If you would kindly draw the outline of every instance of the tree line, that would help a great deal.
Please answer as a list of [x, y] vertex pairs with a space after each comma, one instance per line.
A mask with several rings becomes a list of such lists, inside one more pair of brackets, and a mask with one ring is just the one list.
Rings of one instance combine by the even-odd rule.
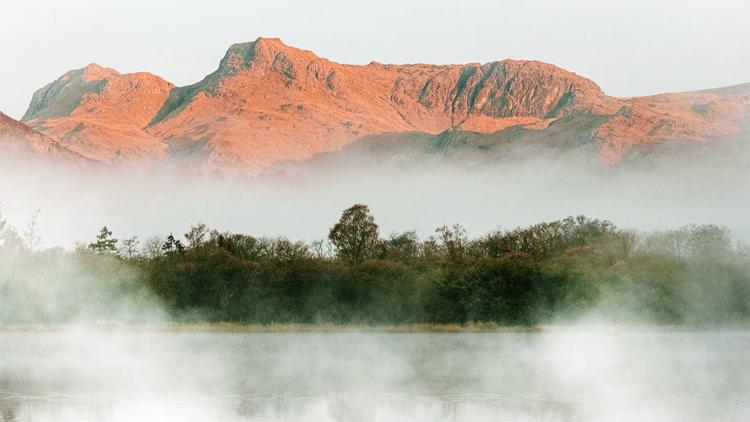
[[71, 253], [87, 256], [88, 264], [105, 259], [132, 270], [139, 286], [155, 294], [174, 319], [185, 321], [220, 321], [246, 323], [364, 323], [374, 324], [495, 322], [506, 325], [528, 325], [566, 321], [593, 316], [622, 323], [709, 324], [742, 323], [750, 318], [750, 262], [746, 249], [734, 244], [727, 228], [713, 225], [692, 225], [673, 230], [641, 233], [620, 229], [610, 221], [579, 216], [508, 230], [497, 230], [472, 240], [460, 224], [441, 226], [424, 241], [411, 231], [383, 237], [368, 206], [359, 203], [345, 210], [331, 228], [327, 240], [310, 243], [212, 230], [200, 222], [182, 236], [153, 237], [141, 243], [138, 238], [118, 239], [104, 226], [92, 242]]

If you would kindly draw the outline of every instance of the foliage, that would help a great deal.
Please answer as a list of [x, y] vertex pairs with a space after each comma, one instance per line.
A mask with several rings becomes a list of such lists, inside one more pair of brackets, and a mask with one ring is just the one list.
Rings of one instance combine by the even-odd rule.
[[[355, 205], [345, 211], [328, 236], [336, 254], [328, 250], [325, 241], [308, 243], [210, 230], [203, 224], [195, 225], [185, 236], [186, 244], [172, 234], [146, 239], [140, 252], [137, 237], [122, 240], [119, 255], [115, 254], [117, 241], [105, 226], [86, 250], [70, 253], [30, 250], [19, 246], [11, 226], [0, 217], [0, 258], [23, 256], [22, 268], [33, 268], [35, 262], [46, 265], [68, 263], [100, 278], [120, 280], [110, 284], [126, 294], [157, 297], [174, 319], [182, 321], [219, 321], [249, 323], [368, 323], [375, 324], [492, 322], [505, 325], [530, 325], [573, 320], [590, 316], [623, 323], [706, 324], [746, 323], [750, 318], [750, 258], [743, 247], [734, 247], [727, 229], [712, 225], [692, 225], [674, 230], [641, 234], [619, 229], [612, 222], [579, 216], [508, 230], [497, 230], [472, 241], [460, 225], [442, 226], [427, 240], [420, 240], [415, 232], [396, 233], [380, 239], [377, 226], [366, 205]], [[47, 312], [44, 318], [54, 320], [56, 314]], [[6, 297], [24, 298], [5, 291]], [[132, 280], [125, 284], [125, 274]]]
[[87, 247], [95, 253], [100, 254], [105, 254], [114, 253], [117, 251], [117, 247], [118, 239], [112, 237], [113, 233], [105, 226], [100, 229], [95, 242], [89, 244]]
[[341, 218], [330, 230], [329, 235], [329, 239], [336, 249], [337, 255], [342, 259], [353, 264], [358, 264], [373, 256], [378, 244], [378, 227], [373, 218], [368, 207], [362, 204], [356, 204], [343, 211]]

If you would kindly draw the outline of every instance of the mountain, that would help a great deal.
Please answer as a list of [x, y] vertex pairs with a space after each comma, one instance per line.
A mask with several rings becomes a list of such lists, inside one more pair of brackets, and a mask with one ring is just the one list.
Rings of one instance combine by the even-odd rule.
[[148, 73], [121, 74], [112, 69], [90, 64], [84, 68], [68, 72], [53, 82], [35, 92], [29, 107], [22, 120], [35, 129], [58, 140], [64, 147], [93, 159], [107, 163], [121, 161], [137, 161], [167, 158], [167, 146], [163, 140], [149, 133], [144, 129], [165, 102], [174, 86], [160, 78]]
[[344, 65], [318, 57], [312, 52], [289, 47], [277, 39], [260, 38], [253, 42], [232, 45], [219, 63], [218, 69], [193, 85], [177, 87], [149, 73], [123, 74], [95, 65], [69, 72], [35, 93], [23, 121], [73, 151], [107, 163], [148, 161], [167, 162], [206, 172], [257, 174], [281, 162], [307, 160], [322, 153], [340, 150], [343, 146], [385, 134], [416, 132], [435, 137], [442, 133], [470, 132], [474, 138], [510, 135], [528, 140], [567, 142], [553, 136], [564, 122], [586, 121], [584, 131], [569, 134], [576, 144], [595, 149], [595, 161], [614, 165], [630, 150], [661, 142], [702, 142], [741, 133], [743, 120], [750, 114], [750, 84], [722, 89], [631, 98], [617, 98], [606, 95], [595, 82], [553, 65], [535, 61], [505, 60], [483, 64], [449, 65], [388, 65], [373, 62], [367, 65]]
[[69, 164], [86, 165], [96, 165], [95, 161], [62, 147], [57, 141], [46, 136], [0, 112], [0, 160], [17, 163], [24, 159], [29, 159], [61, 162]]

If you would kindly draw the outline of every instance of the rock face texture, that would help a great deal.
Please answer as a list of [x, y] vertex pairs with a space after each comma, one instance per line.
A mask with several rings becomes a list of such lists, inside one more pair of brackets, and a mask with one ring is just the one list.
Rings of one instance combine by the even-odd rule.
[[641, 145], [667, 141], [687, 141], [700, 142], [735, 135], [747, 130], [750, 122], [750, 83], [732, 87], [692, 92], [632, 98], [623, 101], [623, 105], [611, 119], [596, 130], [595, 136], [603, 163], [612, 164], [618, 162], [627, 150]]
[[122, 161], [134, 161], [167, 158], [166, 145], [163, 140], [148, 133], [145, 128], [167, 98], [173, 85], [149, 73], [137, 73], [122, 75], [114, 70], [91, 64], [82, 69], [70, 71], [53, 82], [35, 92], [28, 109], [22, 120], [35, 129], [58, 140], [62, 146], [86, 156], [107, 163]]
[[61, 146], [54, 140], [35, 131], [26, 125], [9, 117], [0, 112], [0, 160], [6, 160], [13, 161], [27, 158], [44, 159], [66, 162], [71, 164], [92, 165], [96, 162]]
[[561, 117], [582, 114], [609, 116], [589, 136], [599, 149], [601, 162], [616, 163], [625, 151], [641, 144], [673, 140], [701, 141], [737, 132], [750, 104], [750, 87], [625, 99], [608, 97], [594, 82], [555, 66], [535, 61], [506, 60], [484, 64], [450, 65], [386, 65], [373, 62], [364, 66], [339, 64], [286, 45], [278, 39], [262, 39], [229, 47], [217, 70], [195, 84], [179, 88], [149, 73], [124, 74], [94, 65], [68, 73], [35, 93], [23, 121], [77, 153], [108, 163], [163, 160], [207, 173], [218, 170], [225, 173], [257, 174], [278, 161], [305, 160], [323, 152], [334, 151], [365, 136], [393, 132], [421, 132], [432, 134], [453, 130], [492, 133], [517, 127], [542, 131]]
[[175, 89], [149, 126], [148, 131], [166, 141], [177, 158], [211, 168], [238, 167], [257, 171], [280, 159], [302, 160], [322, 152], [336, 149], [368, 134], [386, 132], [418, 131], [437, 133], [450, 128], [491, 131], [518, 124], [544, 125], [546, 120], [574, 111], [593, 110], [604, 112], [618, 110], [593, 82], [551, 65], [537, 62], [504, 61], [482, 65], [447, 66], [419, 65], [392, 66], [374, 63], [364, 66], [341, 65], [318, 57], [311, 52], [294, 49], [274, 39], [260, 39], [251, 43], [233, 45], [222, 59], [218, 70], [195, 85]]

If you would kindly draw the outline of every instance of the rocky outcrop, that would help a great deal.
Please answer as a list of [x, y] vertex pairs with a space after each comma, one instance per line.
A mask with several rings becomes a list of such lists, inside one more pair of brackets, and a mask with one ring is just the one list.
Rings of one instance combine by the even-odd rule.
[[149, 73], [120, 74], [114, 70], [91, 64], [82, 69], [71, 71], [34, 93], [30, 106], [22, 120], [32, 127], [56, 139], [66, 148], [105, 163], [111, 163], [119, 160], [132, 161], [166, 158], [167, 145], [162, 140], [148, 133], [145, 128], [166, 100], [173, 85]]

